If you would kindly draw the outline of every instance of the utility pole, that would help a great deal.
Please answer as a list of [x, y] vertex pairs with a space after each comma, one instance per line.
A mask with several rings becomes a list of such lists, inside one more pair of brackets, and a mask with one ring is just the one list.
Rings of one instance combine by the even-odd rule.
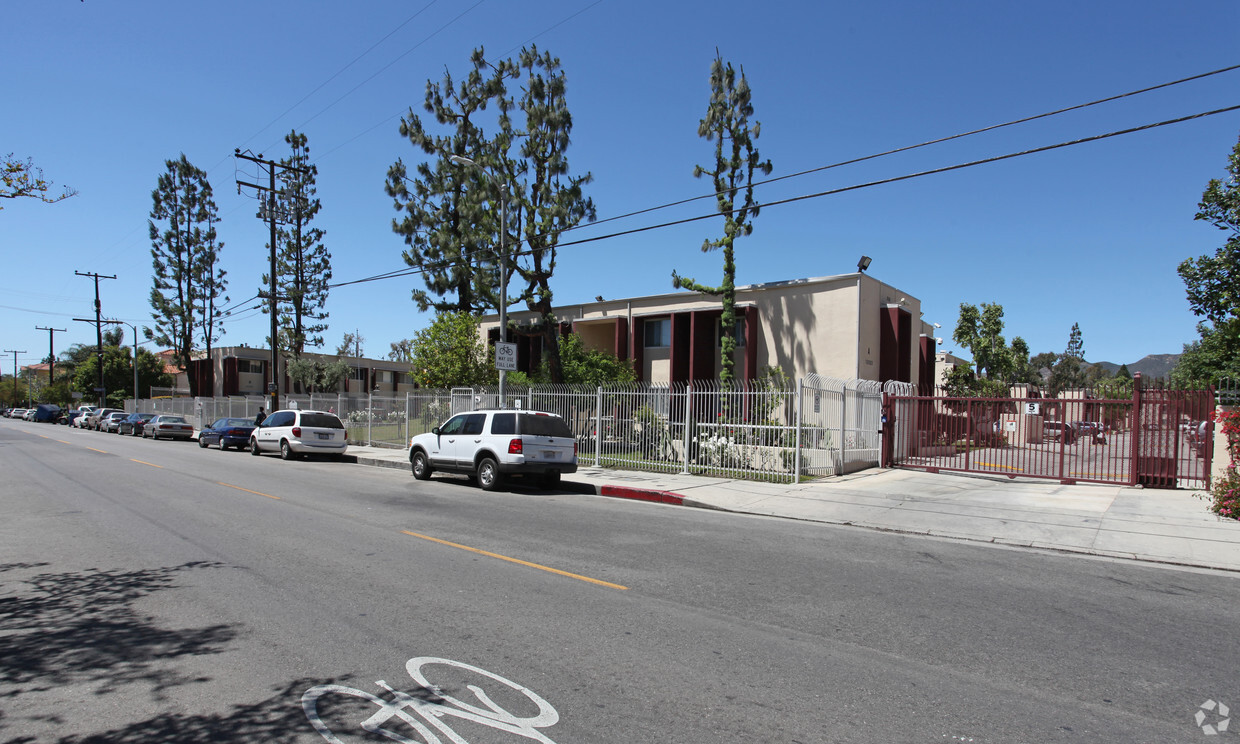
[[17, 369], [17, 354], [22, 353], [28, 353], [24, 350], [4, 350], [4, 353], [11, 353], [14, 355], [13, 368], [14, 369], [13, 376], [14, 403], [18, 403], [17, 388], [17, 382], [18, 378]]
[[270, 281], [269, 294], [270, 340], [271, 349], [270, 362], [271, 371], [268, 391], [271, 397], [269, 410], [274, 411], [279, 408], [278, 361], [277, 294], [278, 286], [276, 269], [277, 239], [277, 221], [289, 222], [287, 210], [289, 200], [300, 209], [301, 194], [292, 195], [276, 190], [276, 168], [308, 176], [308, 169], [280, 164], [274, 161], [264, 159], [261, 153], [256, 156], [247, 151], [243, 154], [239, 148], [234, 153], [237, 158], [251, 162], [267, 169], [269, 183], [265, 186], [237, 180], [239, 194], [243, 186], [255, 189], [258, 193], [260, 208], [257, 216], [268, 220], [270, 224]]
[[47, 327], [36, 327], [37, 330], [47, 330], [49, 333], [49, 386], [54, 383], [54, 364], [55, 360], [54, 351], [54, 332], [66, 332], [68, 329], [58, 329]]
[[96, 273], [75, 271], [76, 275], [94, 278], [95, 292], [95, 322], [97, 333], [97, 345], [99, 393], [99, 404], [100, 408], [106, 407], [106, 391], [105, 387], [102, 342], [102, 328], [101, 305], [99, 293], [99, 279], [116, 279], [116, 275], [104, 276]]

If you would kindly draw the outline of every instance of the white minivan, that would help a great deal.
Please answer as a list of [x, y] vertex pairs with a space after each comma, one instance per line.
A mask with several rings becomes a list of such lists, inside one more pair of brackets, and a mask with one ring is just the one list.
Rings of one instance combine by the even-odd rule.
[[333, 413], [321, 411], [293, 409], [284, 409], [272, 412], [252, 431], [249, 442], [251, 454], [258, 455], [264, 452], [279, 452], [283, 460], [290, 460], [306, 454], [323, 454], [338, 457], [344, 454], [347, 449], [347, 433], [341, 420]]

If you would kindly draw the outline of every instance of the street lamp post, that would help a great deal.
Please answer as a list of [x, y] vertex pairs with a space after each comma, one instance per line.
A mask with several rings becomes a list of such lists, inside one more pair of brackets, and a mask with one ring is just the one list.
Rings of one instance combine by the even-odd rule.
[[[501, 296], [499, 309], [500, 319], [500, 343], [507, 344], [507, 284], [508, 280], [505, 236], [507, 228], [506, 205], [506, 190], [502, 188], [491, 169], [469, 158], [458, 155], [450, 155], [449, 160], [455, 164], [476, 167], [484, 171], [488, 176], [499, 193], [501, 206], [500, 241], [499, 257], [500, 265], [500, 286]], [[499, 390], [500, 408], [506, 407], [506, 369], [499, 369]]]

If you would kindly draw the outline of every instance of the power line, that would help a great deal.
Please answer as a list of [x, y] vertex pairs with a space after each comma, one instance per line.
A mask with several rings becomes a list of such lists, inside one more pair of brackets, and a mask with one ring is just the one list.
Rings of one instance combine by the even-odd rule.
[[[783, 205], [916, 178], [948, 172], [1071, 146], [1083, 144], [1239, 110], [1240, 105], [1228, 107], [1126, 129], [1026, 150], [919, 172], [784, 199], [762, 204], [762, 209]], [[572, 246], [719, 217], [719, 211], [711, 213], [558, 244], [557, 248]], [[399, 269], [360, 279], [328, 285], [333, 288], [423, 273], [428, 269], [451, 267], [454, 261], [445, 261], [422, 268]], [[533, 250], [519, 251], [515, 255], [530, 255]], [[562, 234], [576, 228], [567, 228], [554, 234]], [[545, 237], [554, 233], [544, 233], [541, 237]]]

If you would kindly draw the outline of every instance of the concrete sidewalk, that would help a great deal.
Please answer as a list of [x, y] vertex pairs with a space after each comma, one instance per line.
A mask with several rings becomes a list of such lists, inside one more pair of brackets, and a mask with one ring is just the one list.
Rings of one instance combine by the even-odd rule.
[[[1101, 485], [1062, 485], [1054, 481], [878, 469], [798, 484], [776, 484], [718, 478], [585, 467], [564, 479], [563, 488], [601, 495], [752, 514], [1023, 547], [1030, 547], [1177, 565], [1240, 571], [1240, 522], [1220, 519], [1208, 511], [1207, 502], [1190, 491], [1144, 489]], [[350, 445], [346, 458], [361, 464], [409, 469], [407, 450]]]

